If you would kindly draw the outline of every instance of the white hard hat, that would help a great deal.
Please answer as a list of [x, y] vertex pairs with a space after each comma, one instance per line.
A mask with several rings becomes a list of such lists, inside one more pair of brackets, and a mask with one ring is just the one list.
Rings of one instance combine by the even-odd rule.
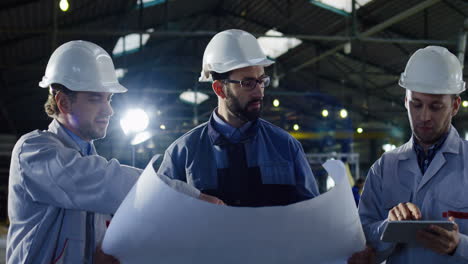
[[116, 75], [114, 65], [110, 56], [103, 48], [93, 43], [86, 41], [79, 40], [65, 43], [56, 49], [51, 56], [48, 62], [45, 74], [39, 84], [40, 87], [47, 88], [54, 83], [60, 84], [73, 91], [103, 92], [114, 93], [122, 93], [128, 90], [118, 82]]
[[455, 55], [449, 52], [446, 48], [438, 46], [429, 46], [425, 48], [417, 50], [411, 57], [408, 62], [404, 71], [401, 75], [399, 82], [400, 86], [412, 91], [430, 94], [459, 94], [465, 90], [465, 83], [463, 80], [462, 68], [460, 62]]
[[224, 73], [232, 70], [250, 66], [268, 66], [274, 63], [274, 61], [268, 59], [260, 47], [256, 38], [251, 34], [242, 30], [234, 29], [229, 29], [216, 34], [209, 42], [205, 50], [203, 58], [202, 71], [199, 80], [200, 82], [213, 81], [210, 72]]

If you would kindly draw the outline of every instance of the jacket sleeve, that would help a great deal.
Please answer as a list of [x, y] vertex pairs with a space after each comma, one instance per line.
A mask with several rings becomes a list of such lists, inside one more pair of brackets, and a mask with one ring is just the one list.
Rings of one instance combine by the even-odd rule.
[[185, 167], [183, 165], [179, 165], [174, 161], [170, 152], [171, 146], [165, 153], [163, 160], [159, 168], [157, 173], [162, 180], [167, 184], [176, 190], [192, 197], [197, 198], [200, 196], [200, 191], [194, 187], [186, 183]]
[[294, 169], [295, 170], [296, 184], [299, 192], [301, 196], [307, 198], [311, 198], [315, 197], [319, 195], [318, 187], [315, 178], [311, 169], [308, 161], [301, 144], [296, 140], [294, 140], [295, 146]]
[[65, 147], [59, 139], [50, 135], [42, 135], [26, 139], [14, 150], [12, 159], [17, 159], [21, 185], [33, 201], [52, 205], [68, 209], [84, 210], [107, 214], [114, 213], [136, 181], [141, 173], [141, 169], [122, 165], [116, 159], [107, 160], [99, 155], [82, 156], [76, 149]]
[[454, 254], [454, 256], [459, 258], [461, 262], [468, 262], [468, 237], [466, 234], [460, 233], [459, 232], [460, 240], [456, 250]]
[[396, 244], [383, 242], [380, 239], [387, 221], [387, 216], [388, 214], [383, 205], [381, 197], [382, 189], [382, 167], [383, 159], [381, 158], [372, 166], [368, 173], [362, 195], [360, 201], [358, 210], [361, 221], [368, 245], [369, 244], [376, 250], [378, 263], [386, 259], [392, 253], [395, 248]]

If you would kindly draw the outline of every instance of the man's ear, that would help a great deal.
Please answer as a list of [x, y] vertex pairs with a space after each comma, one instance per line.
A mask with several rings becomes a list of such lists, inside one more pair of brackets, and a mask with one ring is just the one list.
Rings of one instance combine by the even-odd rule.
[[71, 112], [71, 103], [70, 99], [66, 94], [62, 92], [58, 92], [55, 96], [55, 100], [57, 104], [58, 110], [59, 108], [60, 113], [66, 114]]
[[221, 98], [224, 99], [226, 98], [226, 96], [223, 89], [224, 85], [223, 85], [222, 81], [218, 80], [215, 80], [212, 84], [212, 88], [216, 95]]
[[461, 98], [460, 96], [456, 96], [454, 100], [453, 98], [452, 113], [452, 117], [453, 117], [458, 113], [461, 103]]

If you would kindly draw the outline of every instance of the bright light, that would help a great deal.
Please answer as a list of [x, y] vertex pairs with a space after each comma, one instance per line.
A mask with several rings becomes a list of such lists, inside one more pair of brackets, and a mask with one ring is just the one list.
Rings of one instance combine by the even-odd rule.
[[142, 131], [146, 129], [149, 123], [149, 119], [148, 116], [144, 110], [140, 109], [133, 109], [128, 111], [120, 121], [120, 124], [125, 134], [133, 133], [137, 133]]
[[152, 133], [151, 133], [148, 131], [142, 131], [144, 132], [140, 132], [137, 134], [135, 136], [132, 140], [131, 143], [131, 145], [136, 145], [140, 144], [144, 142], [152, 137]]
[[396, 146], [392, 144], [384, 144], [382, 147], [382, 148], [385, 152], [393, 150], [397, 147]]
[[465, 140], [468, 140], [468, 132], [465, 132]]
[[[318, 2], [325, 5], [339, 10], [343, 10], [347, 12], [347, 13], [351, 13], [352, 11], [352, 1], [350, 0], [311, 0], [312, 3], [316, 3]], [[373, 0], [356, 0], [356, 10], [360, 9], [358, 8]]]
[[359, 127], [360, 128], [356, 128], [358, 129], [356, 130], [358, 134], [364, 133], [363, 132], [363, 128]]
[[343, 50], [345, 54], [350, 54], [352, 50], [351, 42], [347, 42], [347, 44], [346, 42], [343, 48], [345, 50]]
[[[136, 33], [133, 33], [119, 38], [113, 50], [113, 55], [115, 56], [119, 56], [125, 53], [129, 53], [134, 52], [139, 50], [140, 46], [140, 34]], [[147, 42], [149, 40], [150, 34], [142, 34], [141, 39], [142, 45], [144, 46]], [[149, 32], [153, 32], [155, 30], [151, 28], [145, 31]]]
[[67, 0], [60, 0], [59, 5], [60, 9], [64, 12], [68, 11], [69, 7], [69, 4]]
[[183, 101], [187, 103], [194, 104], [200, 104], [208, 99], [209, 97], [208, 95], [200, 92], [186, 91], [181, 94], [180, 94], [179, 98]]
[[345, 118], [348, 116], [348, 113], [346, 109], [342, 109], [341, 111], [340, 109], [340, 117], [344, 119]]
[[278, 107], [280, 105], [280, 101], [278, 99], [274, 99], [273, 101], [273, 105], [274, 107]]
[[167, 127], [163, 124], [161, 124], [160, 127], [161, 130], [165, 130], [166, 128]]
[[115, 69], [116, 76], [118, 79], [122, 79], [128, 71], [127, 69], [122, 68], [119, 68]]
[[290, 49], [294, 48], [303, 42], [299, 39], [295, 38], [291, 38], [281, 37], [284, 33], [271, 29], [264, 34], [270, 36], [276, 36], [274, 37], [259, 37], [258, 40], [260, 46], [264, 53], [269, 57], [275, 59], [285, 53]]
[[296, 131], [297, 131], [301, 128], [300, 127], [298, 124], [294, 124], [293, 126], [293, 130]]
[[335, 183], [333, 179], [329, 176], [328, 175], [326, 182], [326, 187], [327, 191], [334, 187], [335, 185]]
[[321, 113], [323, 117], [328, 117], [329, 113], [327, 109], [323, 109]]
[[464, 100], [462, 103], [462, 106], [466, 108], [467, 106], [468, 108], [468, 101]]

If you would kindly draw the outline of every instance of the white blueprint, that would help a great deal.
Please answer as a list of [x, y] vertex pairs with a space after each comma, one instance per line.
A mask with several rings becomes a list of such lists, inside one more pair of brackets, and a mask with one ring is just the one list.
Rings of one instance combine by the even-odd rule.
[[343, 163], [339, 161], [328, 161], [323, 166], [335, 181], [335, 187], [318, 197], [291, 205], [283, 206], [252, 208], [215, 205], [189, 197], [174, 190], [159, 179], [150, 162], [145, 170], [116, 213], [110, 225], [103, 242], [103, 251], [119, 259], [122, 264], [144, 264], [148, 263], [177, 264], [199, 263], [208, 264], [214, 263], [233, 264], [259, 264], [346, 263], [347, 258], [353, 253], [365, 249], [365, 239]]

